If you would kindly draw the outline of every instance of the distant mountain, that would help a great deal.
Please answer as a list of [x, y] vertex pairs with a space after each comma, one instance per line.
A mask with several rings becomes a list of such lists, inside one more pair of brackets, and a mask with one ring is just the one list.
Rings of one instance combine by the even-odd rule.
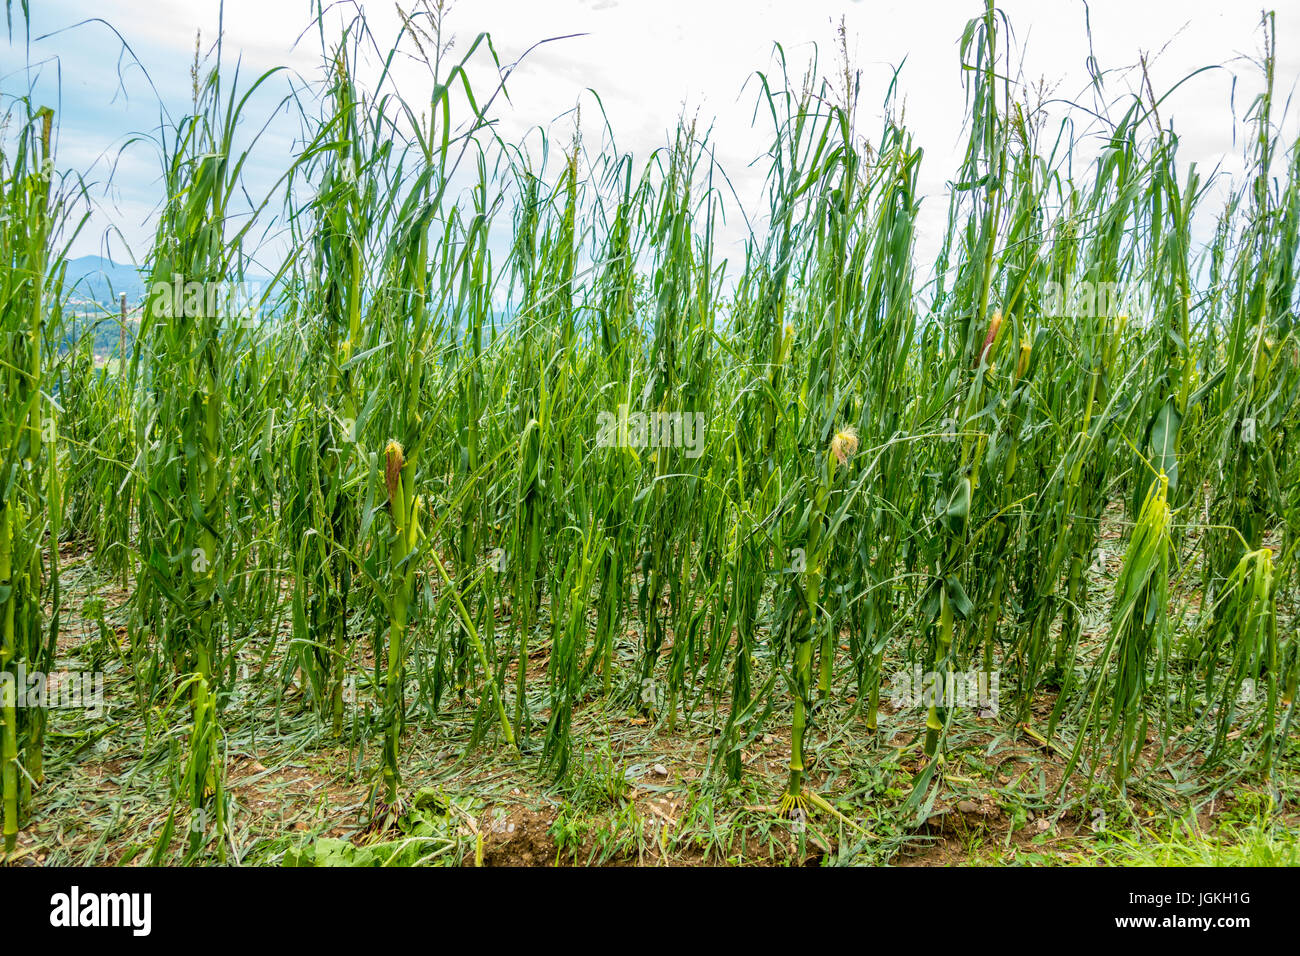
[[120, 294], [126, 293], [129, 307], [134, 309], [144, 298], [147, 275], [137, 271], [135, 266], [119, 264], [99, 256], [83, 256], [68, 260], [65, 283], [65, 294], [74, 307], [97, 305], [112, 309], [116, 307]]
[[[141, 306], [146, 295], [148, 274], [130, 265], [119, 264], [101, 256], [83, 256], [68, 260], [64, 288], [66, 304], [65, 319], [69, 323], [62, 348], [70, 347], [89, 331], [94, 330], [94, 354], [102, 360], [115, 356], [121, 344], [121, 328], [118, 320], [119, 296], [125, 292], [129, 312], [127, 338], [128, 349], [133, 342]], [[491, 335], [494, 322], [498, 335], [514, 333], [517, 319], [513, 313], [505, 311], [490, 311], [484, 322], [485, 339]], [[265, 277], [249, 276], [245, 281], [252, 289], [270, 281]]]
[[[119, 264], [99, 256], [83, 256], [68, 260], [64, 291], [67, 298], [75, 307], [84, 308], [93, 305], [103, 306], [116, 313], [120, 295], [126, 292], [129, 309], [134, 310], [143, 302], [149, 276], [148, 272], [139, 270], [135, 266]], [[268, 277], [250, 275], [244, 280], [250, 285], [269, 282]]]

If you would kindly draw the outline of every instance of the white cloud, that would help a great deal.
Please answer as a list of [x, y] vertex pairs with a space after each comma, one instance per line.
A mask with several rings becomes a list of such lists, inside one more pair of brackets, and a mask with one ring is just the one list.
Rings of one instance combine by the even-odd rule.
[[[643, 159], [666, 142], [682, 111], [714, 124], [713, 145], [743, 196], [758, 209], [765, 163], [750, 165], [765, 149], [770, 129], [762, 113], [751, 127], [758, 90], [751, 78], [755, 70], [773, 70], [774, 42], [781, 41], [796, 81], [817, 43], [824, 72], [835, 68], [835, 26], [844, 16], [852, 55], [863, 73], [860, 131], [872, 136], [879, 128], [885, 90], [894, 68], [905, 61], [900, 84], [908, 124], [926, 154], [921, 180], [928, 197], [921, 225], [924, 243], [934, 245], [946, 214], [945, 184], [956, 168], [963, 137], [964, 101], [958, 55], [960, 31], [981, 5], [965, 0], [853, 3], [818, 0], [721, 3], [693, 0], [615, 3], [610, 0], [459, 0], [446, 21], [457, 37], [452, 56], [460, 56], [478, 31], [488, 31], [503, 62], [512, 62], [539, 40], [564, 34], [585, 34], [536, 48], [509, 81], [510, 101], [497, 101], [500, 133], [509, 141], [540, 125], [567, 143], [572, 119], [555, 122], [581, 101], [586, 136], [598, 135], [596, 105], [586, 90], [597, 89], [620, 148]], [[1227, 65], [1186, 82], [1161, 108], [1162, 119], [1173, 119], [1182, 138], [1181, 155], [1208, 173], [1216, 163], [1237, 172], [1232, 107], [1240, 120], [1259, 88], [1259, 70], [1248, 61], [1262, 49], [1258, 15], [1251, 6], [1196, 0], [1174, 3], [1096, 0], [1088, 5], [1092, 52], [1104, 71], [1131, 66], [1149, 52], [1151, 83], [1162, 91], [1201, 65]], [[1063, 98], [1087, 97], [1089, 43], [1083, 2], [1004, 1], [1028, 82], [1046, 78]], [[175, 66], [189, 60], [196, 27], [203, 27], [205, 41], [215, 35], [217, 0], [197, 5], [177, 0], [104, 0], [96, 12], [121, 30], [146, 62], [170, 62], [170, 72], [153, 77], [165, 92], [188, 96], [188, 77]], [[309, 5], [258, 0], [225, 0], [226, 54], [241, 51], [246, 77], [280, 63], [313, 77], [318, 71], [318, 36], [299, 37], [307, 24]], [[1295, 88], [1300, 66], [1300, 3], [1290, 0], [1277, 10], [1279, 102]], [[396, 65], [397, 86], [410, 103], [427, 99], [431, 85], [426, 70], [409, 61]], [[367, 6], [371, 27], [381, 45], [395, 37], [400, 25], [391, 4]], [[1131, 70], [1107, 76], [1110, 96], [1137, 89], [1141, 73]], [[51, 3], [43, 18], [78, 19], [73, 3]], [[109, 91], [79, 85], [70, 94], [90, 100]], [[1294, 110], [1284, 130], [1288, 143], [1297, 135]], [[82, 65], [64, 63], [65, 84]], [[286, 149], [290, 133], [278, 130], [277, 148]], [[330, 18], [335, 21], [351, 8], [339, 5]], [[476, 81], [489, 81], [481, 62]], [[741, 217], [731, 216], [733, 239]]]

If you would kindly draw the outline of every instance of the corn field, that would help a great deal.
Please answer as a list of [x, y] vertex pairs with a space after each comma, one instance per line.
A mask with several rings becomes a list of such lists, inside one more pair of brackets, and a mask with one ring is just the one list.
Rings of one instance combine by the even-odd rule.
[[[1038, 816], [1086, 822], [1097, 807], [1117, 819], [1251, 791], [1276, 811], [1300, 797], [1296, 735], [1300, 514], [1300, 151], [1278, 135], [1287, 91], [1274, 89], [1275, 26], [1260, 19], [1262, 94], [1248, 105], [1233, 189], [1224, 208], [1211, 208], [1210, 173], [1184, 161], [1163, 90], [1096, 87], [1101, 137], [1055, 121], [1018, 75], [1006, 19], [991, 1], [973, 6], [944, 95], [963, 98], [962, 158], [943, 197], [921, 195], [922, 155], [907, 127], [902, 86], [867, 90], [841, 41], [806, 73], [791, 74], [783, 48], [743, 88], [764, 137], [765, 209], [742, 209], [705, 125], [686, 116], [650, 157], [618, 152], [596, 98], [558, 131], [506, 142], [495, 123], [513, 70], [486, 34], [449, 43], [437, 5], [408, 14], [396, 39], [378, 36], [360, 13], [337, 36], [311, 25], [322, 65], [310, 82], [246, 73], [218, 41], [194, 59], [190, 112], [164, 119], [146, 151], [158, 174], [152, 245], [139, 256], [146, 296], [85, 319], [69, 310], [68, 248], [85, 223], [87, 184], [62, 161], [58, 113], [18, 93], [7, 97], [0, 157], [0, 644], [4, 853], [22, 864], [71, 811], [62, 792], [88, 760], [110, 759], [121, 790], [55, 859], [77, 862], [320, 862], [332, 853], [390, 862], [483, 862], [494, 837], [452, 769], [553, 796], [558, 840], [580, 799], [638, 819], [637, 773], [668, 786], [688, 766], [697, 841], [704, 816], [821, 847], [824, 856], [889, 861], [925, 822], [984, 778], [977, 761], [1013, 745], [1054, 769], [1037, 783]], [[337, 782], [307, 798], [348, 836], [252, 838], [248, 784], [276, 746]], [[103, 674], [104, 705], [94, 716], [22, 703], [31, 674]], [[243, 170], [269, 122], [292, 125], [296, 147], [265, 194], [248, 187]], [[405, 99], [388, 66], [400, 54], [428, 67], [432, 100]], [[921, 204], [947, 204], [934, 260], [917, 252]], [[97, 361], [93, 331], [121, 326], [121, 348]], [[259, 94], [288, 88], [274, 118], [253, 113]], [[859, 123], [862, 99], [885, 108], [878, 128]], [[738, 255], [719, 236], [743, 221], [747, 237]], [[981, 689], [972, 702], [942, 692], [970, 679]], [[629, 734], [654, 757], [627, 756]]]

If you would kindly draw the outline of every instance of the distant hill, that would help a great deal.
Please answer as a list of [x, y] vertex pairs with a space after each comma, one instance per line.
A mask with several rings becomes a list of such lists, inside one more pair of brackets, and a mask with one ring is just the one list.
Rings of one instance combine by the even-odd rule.
[[120, 294], [126, 293], [129, 308], [135, 308], [144, 297], [147, 275], [142, 275], [133, 265], [123, 265], [99, 256], [84, 256], [68, 260], [65, 284], [65, 293], [70, 303], [79, 308], [97, 305], [115, 309]]
[[[119, 295], [126, 293], [129, 312], [134, 314], [144, 299], [146, 279], [134, 266], [121, 264], [99, 256], [84, 256], [68, 260], [64, 285], [65, 307], [65, 333], [62, 348], [69, 348], [87, 331], [94, 329], [93, 351], [98, 363], [116, 356], [121, 344], [121, 329], [116, 317], [119, 307]], [[134, 317], [128, 320], [126, 344], [128, 351], [133, 343], [137, 322]]]
[[[69, 323], [63, 346], [68, 348], [89, 329], [94, 328], [94, 354], [102, 361], [116, 356], [121, 343], [121, 331], [118, 319], [119, 297], [124, 292], [127, 297], [128, 315], [126, 344], [129, 350], [133, 342], [140, 309], [146, 293], [148, 273], [139, 271], [134, 266], [119, 264], [101, 256], [83, 256], [68, 260], [64, 289], [66, 306], [65, 316]], [[516, 320], [512, 313], [504, 311], [491, 311], [485, 319], [485, 336], [489, 335], [494, 321], [498, 334], [509, 334], [515, 329]], [[249, 284], [270, 281], [263, 277], [250, 277], [246, 280]]]
[[[128, 309], [134, 310], [141, 304], [145, 295], [149, 272], [137, 270], [136, 266], [119, 264], [99, 256], [83, 256], [68, 260], [64, 290], [67, 300], [81, 311], [96, 304], [117, 312], [120, 294], [127, 294]], [[249, 284], [269, 282], [268, 277], [250, 275], [245, 279]]]

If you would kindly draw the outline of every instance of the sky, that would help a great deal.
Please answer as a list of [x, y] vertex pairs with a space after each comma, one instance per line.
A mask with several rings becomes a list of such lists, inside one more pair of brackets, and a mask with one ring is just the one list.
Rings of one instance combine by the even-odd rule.
[[[983, 8], [972, 0], [725, 2], [712, 0], [458, 0], [445, 15], [444, 32], [457, 58], [485, 31], [503, 65], [520, 61], [494, 111], [502, 137], [511, 142], [546, 129], [554, 142], [569, 142], [575, 106], [582, 104], [585, 140], [598, 136], [596, 90], [618, 147], [643, 161], [668, 141], [680, 116], [696, 117], [698, 130], [711, 126], [713, 152], [736, 188], [735, 202], [761, 218], [770, 122], [757, 114], [755, 71], [776, 71], [775, 43], [781, 44], [795, 82], [816, 49], [824, 74], [835, 70], [837, 25], [845, 23], [850, 56], [862, 74], [858, 130], [872, 139], [880, 128], [889, 80], [900, 67], [900, 105], [917, 144], [923, 148], [918, 254], [922, 261], [936, 248], [946, 219], [948, 183], [962, 155], [965, 105], [958, 44], [964, 25]], [[151, 0], [101, 0], [92, 8], [70, 0], [39, 0], [26, 36], [20, 22], [8, 42], [0, 38], [0, 88], [5, 106], [30, 89], [36, 101], [56, 107], [59, 123], [58, 166], [78, 171], [91, 186], [93, 214], [71, 246], [72, 255], [99, 254], [127, 262], [144, 258], [160, 194], [159, 159], [154, 139], [162, 116], [181, 116], [189, 103], [197, 31], [206, 55], [221, 26], [225, 61], [237, 59], [246, 82], [277, 66], [247, 110], [246, 136], [259, 135], [245, 176], [250, 197], [271, 191], [303, 129], [282, 101], [292, 85], [304, 91], [321, 78], [320, 35], [308, 29], [316, 4], [297, 0]], [[1216, 213], [1241, 165], [1243, 118], [1262, 85], [1260, 12], [1252, 4], [1154, 0], [1002, 0], [1020, 69], [1016, 79], [1046, 85], [1060, 101], [1090, 101], [1087, 60], [1094, 55], [1112, 100], [1137, 89], [1139, 57], [1147, 56], [1152, 84], [1161, 93], [1201, 66], [1216, 66], [1179, 86], [1160, 110], [1181, 136], [1180, 157], [1219, 177], [1206, 210]], [[1300, 80], [1300, 0], [1275, 5], [1279, 43], [1275, 91], [1280, 112]], [[431, 83], [424, 66], [406, 58], [395, 65], [396, 86], [410, 102], [427, 101]], [[393, 3], [365, 4], [370, 28], [381, 41], [396, 36], [399, 24]], [[734, 251], [745, 237], [744, 217], [731, 214], [721, 240]], [[1297, 138], [1296, 108], [1287, 108], [1280, 127], [1287, 146]], [[324, 16], [329, 33], [353, 10], [351, 3], [333, 6]], [[1057, 108], [1086, 130], [1087, 114], [1062, 105]], [[475, 83], [487, 79], [488, 60], [478, 56]], [[1213, 225], [1208, 218], [1197, 226], [1203, 240]]]

